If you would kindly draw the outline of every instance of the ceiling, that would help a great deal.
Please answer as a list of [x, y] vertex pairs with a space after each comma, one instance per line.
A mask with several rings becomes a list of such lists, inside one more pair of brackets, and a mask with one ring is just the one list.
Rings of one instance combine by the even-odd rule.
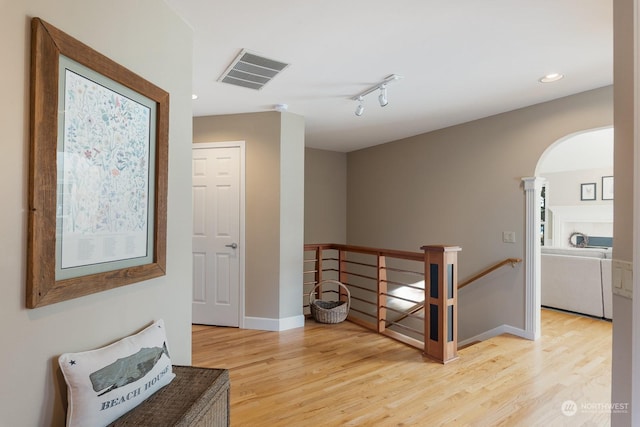
[[[402, 0], [395, 2], [375, 0], [335, 0], [311, 1], [289, 0], [164, 0], [168, 5], [190, 25], [194, 32], [193, 91], [200, 97], [193, 101], [193, 115], [198, 116], [273, 111], [276, 104], [288, 104], [288, 111], [306, 117], [305, 146], [345, 152], [411, 136], [611, 84], [613, 80], [613, 29], [612, 0], [539, 0], [532, 2], [505, 0]], [[290, 65], [259, 91], [216, 81], [243, 49]], [[404, 77], [388, 85], [388, 106], [379, 107], [377, 90], [364, 98], [365, 113], [359, 117], [354, 114], [358, 103], [351, 98], [394, 73]], [[566, 78], [554, 83], [540, 84], [539, 77], [552, 72], [562, 73]]]

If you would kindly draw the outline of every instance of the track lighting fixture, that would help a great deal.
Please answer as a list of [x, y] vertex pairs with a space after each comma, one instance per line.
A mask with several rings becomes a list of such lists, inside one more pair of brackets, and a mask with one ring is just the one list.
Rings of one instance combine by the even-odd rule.
[[356, 116], [360, 116], [363, 114], [364, 110], [363, 101], [363, 97], [361, 96], [359, 97], [358, 98], [359, 104], [356, 109], [355, 114]]
[[380, 106], [383, 107], [387, 105], [388, 103], [387, 92], [386, 85], [384, 84], [380, 86], [380, 94], [378, 98]]
[[402, 78], [402, 76], [394, 74], [388, 76], [383, 80], [375, 85], [370, 87], [362, 92], [350, 98], [359, 102], [355, 112], [356, 116], [361, 116], [364, 111], [363, 101], [365, 96], [377, 90], [380, 90], [380, 95], [379, 93], [378, 99], [380, 106], [383, 107], [388, 104], [387, 89], [387, 84], [393, 82]]

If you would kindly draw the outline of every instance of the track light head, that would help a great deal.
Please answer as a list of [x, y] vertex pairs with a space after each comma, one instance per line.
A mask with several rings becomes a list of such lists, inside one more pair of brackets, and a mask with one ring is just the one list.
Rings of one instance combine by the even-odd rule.
[[395, 74], [393, 74], [388, 76], [383, 80], [356, 95], [353, 96], [349, 99], [359, 101], [359, 104], [356, 109], [355, 114], [360, 117], [364, 112], [364, 108], [363, 101], [365, 96], [371, 94], [377, 90], [381, 90], [378, 99], [380, 106], [383, 107], [388, 104], [387, 91], [387, 85], [402, 78], [402, 76]]
[[380, 87], [380, 94], [378, 98], [380, 106], [383, 107], [387, 105], [388, 103], [387, 93], [386, 84], [382, 84]]
[[363, 114], [364, 110], [363, 101], [363, 97], [361, 96], [358, 97], [359, 104], [356, 109], [355, 111], [355, 115], [357, 116], [361, 116]]

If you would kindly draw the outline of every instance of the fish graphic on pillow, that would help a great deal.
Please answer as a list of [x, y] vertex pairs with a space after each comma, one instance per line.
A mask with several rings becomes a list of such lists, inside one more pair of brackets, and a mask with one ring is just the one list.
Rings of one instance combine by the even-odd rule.
[[142, 348], [136, 353], [126, 357], [118, 359], [114, 362], [90, 374], [90, 378], [94, 391], [99, 392], [98, 397], [118, 388], [134, 382], [142, 378], [153, 369], [163, 354], [170, 358], [165, 342], [162, 347]]

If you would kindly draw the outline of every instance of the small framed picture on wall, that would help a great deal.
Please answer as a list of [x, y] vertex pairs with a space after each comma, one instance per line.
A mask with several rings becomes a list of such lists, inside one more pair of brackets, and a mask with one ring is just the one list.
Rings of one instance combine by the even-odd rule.
[[602, 179], [602, 200], [613, 200], [614, 196], [614, 177], [612, 176], [603, 176]]
[[596, 200], [596, 183], [584, 183], [582, 184], [581, 185], [581, 199], [579, 200], [585, 201]]

